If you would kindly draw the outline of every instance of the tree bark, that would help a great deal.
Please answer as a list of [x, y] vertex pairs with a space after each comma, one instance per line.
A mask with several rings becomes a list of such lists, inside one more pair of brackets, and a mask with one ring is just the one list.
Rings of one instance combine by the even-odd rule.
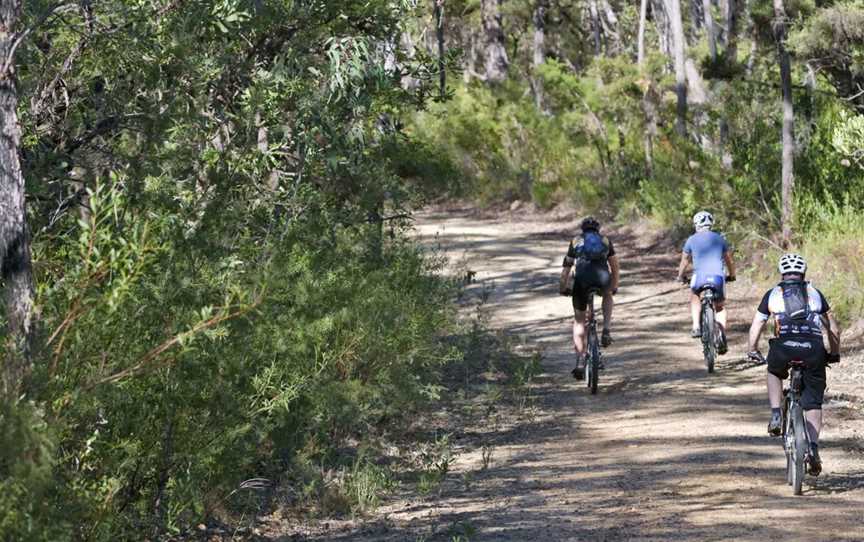
[[721, 5], [725, 22], [725, 30], [723, 34], [724, 56], [727, 63], [732, 64], [737, 63], [738, 25], [738, 20], [739, 0], [723, 0]]
[[602, 52], [602, 41], [601, 36], [602, 28], [599, 16], [599, 12], [596, 0], [590, 0], [588, 5], [594, 44], [594, 50], [595, 56], [600, 56]]
[[439, 98], [443, 100], [446, 95], [446, 77], [445, 54], [444, 12], [444, 0], [433, 0], [434, 9], [434, 16], [436, 28], [436, 34], [438, 57], [439, 83]]
[[673, 51], [671, 34], [672, 34], [671, 26], [666, 5], [666, 0], [649, 0], [651, 3], [652, 18], [655, 24], [661, 51], [671, 59], [673, 55]]
[[17, 36], [16, 31], [21, 15], [22, 0], [0, 0], [0, 273], [4, 290], [6, 350], [2, 373], [2, 392], [6, 398], [18, 397], [23, 381], [30, 369], [33, 307], [33, 286], [29, 234], [26, 221], [25, 185], [20, 160], [20, 149], [21, 131], [17, 115], [18, 97], [15, 78], [14, 51]]
[[539, 67], [545, 62], [546, 52], [546, 15], [549, 4], [549, 0], [536, 0], [533, 16], [534, 34], [533, 38], [532, 59], [532, 89], [537, 108], [541, 110], [545, 109], [544, 91], [542, 81], [537, 72]]
[[772, 25], [777, 48], [781, 80], [783, 118], [782, 129], [782, 160], [781, 183], [781, 202], [782, 206], [781, 217], [782, 241], [784, 247], [789, 247], [791, 240], [791, 230], [793, 217], [794, 165], [794, 114], [792, 96], [791, 67], [789, 54], [785, 45], [787, 34], [785, 7], [782, 0], [773, 0], [774, 18]]
[[507, 77], [509, 62], [506, 50], [500, 7], [502, 0], [481, 0], [481, 10], [482, 24], [486, 40], [485, 49], [485, 77], [488, 82], [497, 83], [503, 82]]
[[671, 30], [673, 57], [675, 70], [677, 103], [676, 110], [676, 131], [681, 137], [686, 136], [687, 132], [686, 122], [687, 116], [687, 88], [685, 62], [685, 41], [681, 11], [680, 0], [665, 0], [666, 11], [669, 18]]
[[717, 57], [717, 49], [715, 27], [711, 10], [711, 0], [702, 0], [703, 4], [703, 9], [704, 23], [707, 40], [708, 41], [709, 53], [712, 62], [716, 63]]
[[618, 24], [619, 22], [614, 10], [608, 0], [600, 0], [599, 6], [602, 10], [601, 24], [603, 33], [605, 37], [605, 51], [608, 56], [615, 56], [622, 50]]
[[640, 14], [637, 39], [637, 65], [641, 68], [644, 61], [644, 48], [645, 28], [647, 20], [647, 16], [648, 0], [641, 0], [640, 5]]

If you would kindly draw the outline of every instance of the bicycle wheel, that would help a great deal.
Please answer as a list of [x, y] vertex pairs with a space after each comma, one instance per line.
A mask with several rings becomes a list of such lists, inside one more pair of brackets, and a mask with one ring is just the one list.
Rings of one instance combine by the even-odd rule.
[[805, 469], [806, 438], [804, 433], [805, 427], [802, 410], [799, 405], [793, 405], [791, 414], [792, 420], [792, 426], [794, 434], [792, 453], [793, 458], [792, 481], [793, 491], [795, 495], [801, 495]]
[[703, 351], [708, 373], [713, 373], [716, 356], [715, 329], [715, 315], [713, 307], [709, 304], [705, 304], [702, 310], [702, 337]]
[[598, 342], [595, 329], [589, 337], [589, 347], [590, 359], [588, 365], [590, 368], [590, 376], [587, 380], [592, 395], [597, 393], [599, 381], [599, 365], [600, 355]]
[[788, 485], [792, 485], [793, 481], [793, 477], [794, 463], [791, 449], [792, 450], [794, 446], [794, 431], [791, 425], [791, 418], [789, 408], [789, 400], [784, 391], [784, 400], [783, 404], [781, 425], [782, 429], [782, 443], [786, 460], [786, 480]]

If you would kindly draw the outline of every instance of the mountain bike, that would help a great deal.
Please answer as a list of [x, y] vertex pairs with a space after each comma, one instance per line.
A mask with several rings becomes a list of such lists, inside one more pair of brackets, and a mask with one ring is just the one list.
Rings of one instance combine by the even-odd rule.
[[594, 304], [594, 299], [599, 290], [593, 289], [588, 291], [589, 302], [588, 303], [587, 322], [586, 326], [587, 330], [587, 354], [585, 371], [586, 383], [590, 390], [592, 395], [597, 393], [599, 381], [599, 372], [601, 364], [601, 359], [600, 346], [597, 334], [597, 325], [595, 317]]
[[795, 495], [801, 495], [806, 464], [809, 460], [810, 440], [809, 434], [806, 429], [804, 411], [800, 403], [803, 379], [803, 362], [798, 360], [789, 362], [790, 371], [789, 386], [783, 390], [782, 417], [782, 438], [787, 464], [787, 483], [792, 486]]
[[[718, 353], [718, 349], [724, 339], [720, 328], [716, 321], [716, 316], [715, 301], [718, 295], [718, 291], [716, 286], [709, 283], [704, 285], [699, 289], [698, 294], [701, 300], [700, 322], [701, 336], [701, 341], [703, 348], [703, 355], [705, 360], [708, 373], [713, 373]], [[733, 282], [735, 278], [727, 275], [726, 282]], [[689, 284], [690, 280], [688, 277], [684, 283]]]
[[[803, 386], [803, 375], [804, 361], [794, 360], [789, 362], [789, 384], [784, 388], [781, 406], [781, 438], [786, 459], [786, 473], [787, 483], [792, 486], [795, 495], [801, 495], [803, 482], [809, 459], [810, 437], [806, 429], [804, 411], [800, 403], [800, 399]], [[764, 357], [758, 352], [749, 354], [750, 359], [765, 363]]]

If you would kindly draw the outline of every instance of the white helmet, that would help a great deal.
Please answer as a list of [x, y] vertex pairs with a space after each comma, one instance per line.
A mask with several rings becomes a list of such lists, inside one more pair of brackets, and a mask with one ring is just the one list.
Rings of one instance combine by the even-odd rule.
[[795, 253], [786, 253], [780, 259], [778, 265], [778, 269], [781, 274], [795, 273], [803, 275], [806, 273], [807, 265], [803, 257]]
[[694, 215], [693, 220], [694, 227], [698, 230], [709, 229], [714, 225], [714, 219], [712, 214], [706, 211], [700, 211]]

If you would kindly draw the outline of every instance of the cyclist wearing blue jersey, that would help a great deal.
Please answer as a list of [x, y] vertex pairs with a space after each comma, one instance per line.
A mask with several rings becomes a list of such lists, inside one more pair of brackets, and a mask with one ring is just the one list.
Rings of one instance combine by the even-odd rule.
[[[584, 378], [584, 370], [586, 347], [586, 313], [589, 300], [589, 295], [593, 296], [595, 291], [602, 297], [603, 326], [601, 336], [601, 345], [605, 347], [611, 345], [612, 340], [610, 327], [614, 302], [613, 295], [617, 293], [620, 269], [618, 258], [613, 245], [609, 238], [600, 233], [600, 223], [593, 217], [589, 216], [581, 221], [582, 236], [572, 239], [564, 259], [560, 280], [560, 294], [571, 296], [574, 313], [573, 330], [573, 338], [577, 359], [576, 366], [572, 372], [573, 376], [580, 380]], [[572, 271], [572, 287], [567, 286]]]
[[725, 331], [727, 323], [727, 317], [724, 308], [726, 276], [730, 281], [735, 279], [735, 270], [728, 244], [724, 236], [713, 231], [714, 218], [708, 211], [702, 211], [695, 214], [693, 218], [695, 233], [688, 238], [684, 246], [677, 277], [678, 281], [684, 281], [684, 273], [688, 265], [692, 263], [693, 271], [690, 283], [691, 293], [691, 309], [692, 325], [691, 338], [701, 338], [700, 321], [701, 304], [699, 290], [706, 285], [712, 285], [716, 293], [715, 301], [716, 321], [720, 326], [721, 340], [718, 350], [719, 355], [727, 352]]

